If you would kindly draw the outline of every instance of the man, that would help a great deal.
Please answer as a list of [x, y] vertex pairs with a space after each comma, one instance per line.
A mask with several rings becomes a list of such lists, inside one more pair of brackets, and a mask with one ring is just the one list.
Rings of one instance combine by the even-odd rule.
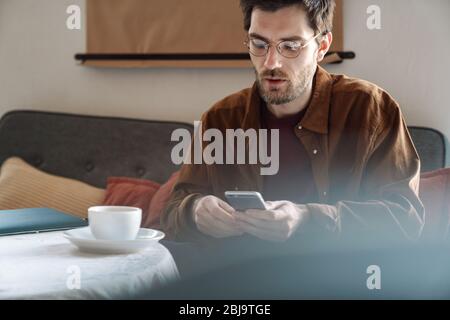
[[[219, 164], [185, 164], [161, 219], [162, 225], [179, 240], [212, 240], [247, 235], [270, 241], [284, 241], [306, 232], [324, 232], [339, 236], [366, 235], [382, 238], [392, 235], [415, 240], [420, 234], [423, 218], [423, 207], [418, 197], [420, 162], [397, 104], [389, 94], [375, 85], [365, 81], [328, 73], [318, 65], [330, 48], [334, 0], [241, 0], [245, 28], [248, 33], [247, 44], [256, 75], [256, 81], [252, 88], [243, 90], [220, 101], [202, 116], [203, 130], [215, 128], [223, 132], [227, 129], [279, 129], [280, 170], [274, 176], [260, 176], [259, 165]], [[224, 199], [224, 191], [237, 189], [260, 191], [266, 201], [267, 210], [235, 211]]]

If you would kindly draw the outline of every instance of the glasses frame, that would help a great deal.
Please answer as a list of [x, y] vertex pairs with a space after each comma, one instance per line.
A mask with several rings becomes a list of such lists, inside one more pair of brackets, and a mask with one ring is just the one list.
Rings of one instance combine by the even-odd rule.
[[[270, 49], [270, 47], [275, 46], [276, 49], [279, 54], [284, 57], [290, 59], [294, 59], [298, 57], [303, 49], [307, 46], [314, 40], [318, 37], [322, 35], [326, 35], [329, 31], [324, 31], [314, 36], [299, 47], [298, 52], [296, 56], [290, 57], [286, 57], [286, 56], [282, 54], [280, 47], [281, 44], [285, 42], [290, 42], [295, 41], [297, 40], [283, 40], [276, 43], [275, 43], [271, 41], [268, 42], [262, 39], [256, 38], [252, 38], [248, 37], [244, 42], [244, 44], [247, 48], [249, 53], [257, 57], [263, 57], [267, 55]], [[253, 39], [257, 39], [262, 41], [266, 43], [267, 45], [266, 49], [264, 54], [260, 55], [254, 54], [250, 49], [250, 41]]]

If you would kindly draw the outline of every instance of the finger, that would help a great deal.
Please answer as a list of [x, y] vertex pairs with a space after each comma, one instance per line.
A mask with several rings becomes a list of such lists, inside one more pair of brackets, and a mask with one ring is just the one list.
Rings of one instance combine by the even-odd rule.
[[202, 220], [209, 225], [223, 226], [224, 228], [228, 228], [235, 227], [237, 223], [236, 222], [234, 219], [231, 221], [225, 221], [219, 218], [218, 215], [214, 215], [214, 213], [209, 212], [205, 212], [202, 216]]
[[218, 199], [218, 205], [227, 212], [230, 213], [232, 213], [236, 210], [233, 207], [226, 202], [222, 200], [219, 197]]
[[279, 233], [273, 232], [253, 226], [254, 225], [244, 222], [240, 224], [240, 229], [244, 232], [252, 235], [256, 237], [264, 240], [275, 241], [280, 242], [284, 240], [280, 235]]
[[220, 230], [212, 229], [208, 226], [203, 224], [204, 223], [199, 223], [198, 226], [198, 228], [202, 233], [215, 238], [222, 238], [226, 237]]
[[266, 221], [273, 221], [282, 220], [286, 218], [287, 217], [287, 213], [283, 211], [279, 210], [267, 210], [251, 209], [247, 209], [244, 214], [239, 214], [236, 216], [241, 217], [250, 217], [254, 219]]
[[277, 215], [275, 211], [269, 210], [268, 210], [249, 209], [245, 211], [245, 215], [248, 217], [251, 217], [255, 219], [262, 220], [267, 220], [272, 221], [277, 219]]
[[268, 220], [258, 219], [248, 215], [244, 213], [245, 214], [240, 214], [236, 215], [236, 219], [239, 224], [243, 222], [243, 223], [247, 223], [250, 224], [259, 229], [263, 229], [269, 232], [274, 232], [281, 233], [286, 230], [283, 227], [285, 223], [285, 221], [281, 220]]
[[221, 203], [219, 202], [223, 201], [218, 198], [213, 198], [215, 199], [209, 198], [205, 203], [205, 208], [209, 210], [208, 211], [216, 213], [217, 212], [224, 216], [226, 216], [232, 218], [232, 215], [230, 214], [234, 211], [229, 211], [223, 208]]
[[197, 225], [199, 230], [203, 233], [212, 236], [216, 238], [221, 238], [241, 235], [243, 232], [236, 228], [235, 230], [226, 230], [226, 227], [221, 228], [216, 225], [212, 226], [208, 223], [202, 220]]
[[279, 208], [289, 203], [289, 201], [281, 200], [283, 201], [267, 201], [265, 202], [265, 206], [267, 210], [274, 210]]
[[206, 213], [200, 215], [198, 222], [200, 224], [205, 228], [203, 229], [209, 230], [216, 235], [220, 236], [237, 235], [242, 234], [238, 227], [236, 222], [233, 220], [230, 224], [229, 222], [225, 222], [212, 215], [208, 212], [204, 212]]
[[216, 218], [226, 223], [233, 223], [236, 221], [235, 220], [231, 213], [228, 212], [218, 205], [218, 203], [212, 200], [208, 200], [210, 201], [205, 202], [204, 209]]

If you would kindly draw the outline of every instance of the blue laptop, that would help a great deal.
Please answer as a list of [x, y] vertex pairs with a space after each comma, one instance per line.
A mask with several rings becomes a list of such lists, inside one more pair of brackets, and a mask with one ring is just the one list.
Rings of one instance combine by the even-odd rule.
[[29, 208], [25, 209], [5, 210], [0, 210], [0, 236], [29, 233], [45, 232], [50, 231], [65, 230], [74, 228], [87, 226], [88, 224], [87, 220], [62, 212], [48, 208]]

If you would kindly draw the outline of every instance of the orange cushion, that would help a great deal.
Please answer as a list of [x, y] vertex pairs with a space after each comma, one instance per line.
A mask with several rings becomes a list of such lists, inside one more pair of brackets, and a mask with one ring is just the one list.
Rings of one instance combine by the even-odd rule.
[[162, 211], [166, 205], [173, 187], [179, 176], [179, 170], [171, 175], [167, 182], [162, 185], [150, 180], [124, 177], [112, 177], [108, 178], [107, 183], [106, 195], [102, 205], [118, 205], [138, 207], [142, 209], [142, 218], [141, 227], [149, 228], [160, 229], [160, 216]]
[[124, 177], [108, 177], [107, 183], [106, 194], [102, 205], [113, 205], [137, 207], [142, 209], [142, 221], [141, 226], [145, 228], [144, 222], [149, 212], [150, 205], [153, 198], [160, 186], [158, 183], [148, 180]]

